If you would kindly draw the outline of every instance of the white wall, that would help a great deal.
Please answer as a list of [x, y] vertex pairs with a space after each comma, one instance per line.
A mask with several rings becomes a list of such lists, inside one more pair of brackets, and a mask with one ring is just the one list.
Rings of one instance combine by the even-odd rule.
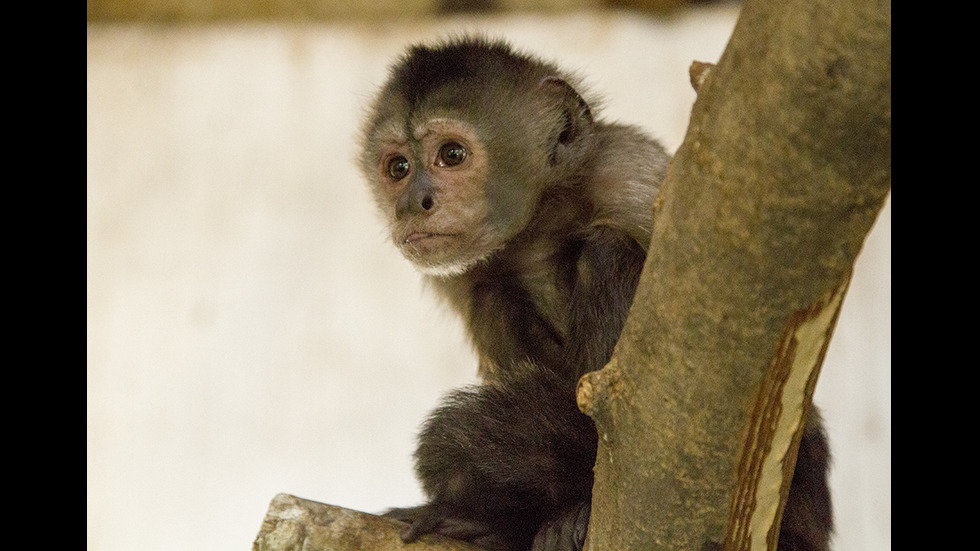
[[[278, 491], [371, 512], [421, 500], [411, 467], [415, 430], [444, 390], [473, 380], [475, 364], [457, 325], [421, 287], [418, 276], [387, 242], [353, 162], [358, 116], [391, 61], [408, 43], [466, 29], [484, 30], [580, 71], [606, 99], [605, 116], [644, 126], [673, 150], [681, 143], [694, 97], [686, 75], [690, 60], [717, 61], [734, 26], [736, 8], [724, 5], [694, 11], [667, 23], [622, 15], [516, 16], [419, 22], [173, 27], [88, 26], [88, 369], [88, 546], [89, 550], [248, 550], [269, 501]], [[834, 488], [840, 529], [837, 550], [890, 549], [890, 209], [885, 209], [863, 252], [818, 389], [835, 449]]]

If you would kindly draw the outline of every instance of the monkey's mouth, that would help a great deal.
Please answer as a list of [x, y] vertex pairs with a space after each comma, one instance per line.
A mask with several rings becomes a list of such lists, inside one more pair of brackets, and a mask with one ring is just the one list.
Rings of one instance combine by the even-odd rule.
[[411, 232], [402, 242], [403, 245], [428, 248], [437, 247], [444, 241], [453, 239], [458, 236], [455, 234], [422, 232]]

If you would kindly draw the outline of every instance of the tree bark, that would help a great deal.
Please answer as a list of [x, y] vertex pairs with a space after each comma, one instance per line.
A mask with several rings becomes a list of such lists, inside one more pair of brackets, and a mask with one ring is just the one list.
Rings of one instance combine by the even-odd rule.
[[692, 81], [699, 93], [684, 142], [676, 154], [655, 207], [654, 233], [634, 304], [611, 362], [603, 370], [583, 376], [578, 394], [580, 408], [594, 418], [600, 435], [588, 550], [699, 550], [723, 543], [725, 549], [774, 549], [802, 426], [857, 255], [891, 187], [890, 2], [879, 0], [747, 0], [728, 46], [716, 68], [692, 67]]

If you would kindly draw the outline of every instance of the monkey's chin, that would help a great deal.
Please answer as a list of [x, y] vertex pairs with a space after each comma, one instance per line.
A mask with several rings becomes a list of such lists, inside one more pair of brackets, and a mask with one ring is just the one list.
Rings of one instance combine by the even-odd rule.
[[490, 255], [489, 253], [481, 255], [458, 255], [433, 253], [427, 254], [419, 254], [419, 250], [402, 249], [404, 255], [423, 275], [440, 278], [444, 278], [458, 276], [466, 273], [476, 265], [486, 260]]
[[463, 242], [463, 238], [458, 234], [424, 234], [420, 232], [416, 232], [397, 242], [402, 253], [422, 274], [433, 277], [442, 278], [458, 276], [464, 274], [476, 265], [486, 260], [490, 255], [493, 249], [484, 243], [475, 244], [470, 241]]
[[474, 259], [446, 261], [434, 263], [426, 263], [415, 259], [411, 259], [419, 271], [425, 275], [438, 278], [447, 278], [461, 275], [469, 271], [475, 265], [483, 261], [483, 257]]

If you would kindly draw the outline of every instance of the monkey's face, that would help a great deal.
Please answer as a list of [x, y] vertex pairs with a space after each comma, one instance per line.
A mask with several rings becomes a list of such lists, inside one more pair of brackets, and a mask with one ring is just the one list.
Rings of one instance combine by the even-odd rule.
[[391, 238], [405, 256], [428, 275], [452, 275], [462, 273], [500, 248], [519, 227], [523, 213], [515, 213], [499, 206], [493, 192], [488, 190], [494, 187], [490, 154], [486, 137], [481, 135], [475, 126], [459, 119], [433, 115], [413, 124], [389, 124], [378, 129], [370, 140], [377, 144], [373, 189], [376, 200], [389, 224]]

